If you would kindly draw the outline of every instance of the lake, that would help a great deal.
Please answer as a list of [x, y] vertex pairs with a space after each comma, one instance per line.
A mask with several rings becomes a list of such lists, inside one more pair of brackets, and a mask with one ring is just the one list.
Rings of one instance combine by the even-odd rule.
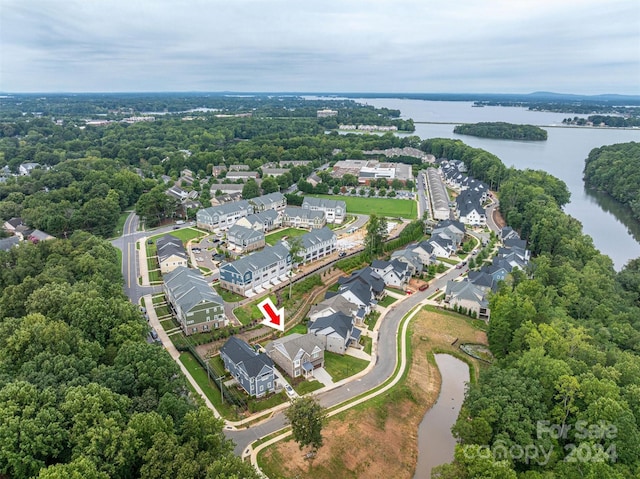
[[[612, 258], [615, 267], [618, 271], [631, 259], [640, 257], [640, 225], [631, 218], [628, 210], [605, 196], [585, 191], [582, 175], [585, 160], [592, 149], [606, 145], [633, 141], [640, 142], [640, 129], [619, 129], [560, 126], [563, 118], [586, 115], [529, 111], [525, 108], [492, 106], [474, 107], [472, 102], [429, 101], [398, 99], [354, 99], [361, 103], [400, 110], [403, 118], [412, 118], [416, 122], [435, 122], [439, 123], [416, 123], [415, 134], [424, 139], [437, 137], [459, 139], [471, 146], [484, 149], [498, 156], [505, 165], [523, 169], [527, 168], [544, 170], [563, 180], [571, 191], [571, 202], [564, 207], [566, 212], [579, 220], [583, 225], [583, 232], [592, 237], [595, 245], [601, 252]], [[548, 138], [546, 142], [532, 142], [486, 139], [452, 133], [454, 125], [461, 123], [473, 123], [482, 121], [503, 121], [513, 123], [547, 126]]]
[[418, 428], [418, 459], [414, 479], [429, 479], [431, 475], [431, 469], [435, 466], [453, 461], [456, 441], [451, 432], [451, 428], [456, 421], [464, 399], [466, 383], [470, 380], [468, 364], [448, 354], [434, 354], [435, 358], [442, 380], [439, 396], [435, 404], [425, 415]]

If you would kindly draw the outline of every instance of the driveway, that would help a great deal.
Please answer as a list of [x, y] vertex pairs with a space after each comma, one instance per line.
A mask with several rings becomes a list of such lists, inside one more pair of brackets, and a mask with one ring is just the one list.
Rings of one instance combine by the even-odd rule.
[[315, 368], [313, 374], [314, 372], [314, 377], [325, 386], [330, 386], [334, 384], [334, 383], [331, 377], [327, 371], [323, 368]]

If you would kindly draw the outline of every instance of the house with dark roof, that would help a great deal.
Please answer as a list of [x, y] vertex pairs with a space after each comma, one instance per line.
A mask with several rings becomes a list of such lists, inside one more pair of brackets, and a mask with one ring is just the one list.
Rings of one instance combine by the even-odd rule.
[[466, 190], [456, 197], [456, 212], [457, 216], [461, 222], [467, 225], [480, 226], [486, 225], [486, 217], [485, 210], [482, 205], [481, 196], [472, 191]]
[[10, 233], [16, 233], [18, 227], [23, 226], [24, 224], [23, 219], [19, 217], [14, 217], [4, 222], [3, 226], [3, 230], [4, 229]]
[[314, 373], [314, 369], [324, 367], [324, 348], [322, 340], [313, 334], [309, 334], [302, 335], [298, 333], [294, 333], [275, 340], [267, 344], [265, 348], [268, 355], [286, 374], [293, 378], [302, 376], [306, 378], [313, 377]]
[[183, 267], [187, 267], [188, 261], [188, 256], [184, 248], [181, 240], [171, 235], [167, 234], [158, 239], [156, 243], [158, 262], [160, 266], [161, 273], [165, 274], [181, 266]]
[[359, 279], [345, 284], [341, 285], [337, 293], [326, 294], [325, 298], [328, 298], [337, 294], [342, 296], [349, 301], [355, 304], [364, 311], [364, 316], [370, 313], [372, 305], [376, 304], [371, 286], [362, 280]]
[[11, 236], [7, 238], [0, 239], [0, 251], [8, 251], [12, 248], [16, 246], [20, 243], [20, 240], [18, 236]]
[[322, 180], [315, 172], [308, 176], [306, 180], [306, 181], [315, 187], [316, 186], [322, 182]]
[[282, 218], [282, 226], [287, 227], [294, 227], [301, 228], [316, 229], [324, 227], [326, 223], [325, 213], [321, 211], [314, 211], [295, 206], [287, 206], [284, 210]]
[[466, 232], [465, 226], [461, 221], [453, 220], [449, 219], [449, 220], [440, 221], [432, 231], [432, 235], [439, 235], [443, 234], [450, 238], [454, 241], [455, 247], [457, 248], [463, 243]]
[[265, 247], [265, 236], [263, 232], [242, 226], [236, 223], [227, 232], [227, 245], [229, 250], [234, 253], [241, 254]]
[[312, 322], [308, 326], [308, 332], [321, 339], [325, 350], [343, 355], [352, 343], [357, 344], [361, 335], [361, 331], [354, 327], [354, 318], [342, 312], [337, 312], [330, 315], [321, 317]]
[[316, 198], [308, 196], [305, 196], [302, 204], [302, 208], [312, 211], [322, 211], [325, 215], [327, 223], [334, 224], [341, 224], [345, 219], [347, 210], [345, 201], [341, 200], [336, 200], [321, 198]]
[[302, 263], [306, 263], [318, 260], [332, 253], [336, 250], [337, 238], [335, 234], [332, 230], [325, 226], [325, 227], [319, 229], [315, 229], [301, 236], [301, 240], [302, 249], [300, 252], [300, 256], [302, 259]]
[[266, 354], [257, 352], [246, 342], [232, 335], [220, 349], [220, 355], [225, 367], [251, 397], [261, 397], [275, 390], [274, 363]]
[[220, 267], [220, 286], [226, 289], [245, 296], [252, 296], [261, 293], [278, 284], [288, 279], [291, 268], [291, 256], [285, 243], [280, 242], [273, 246], [267, 246], [263, 250], [254, 252], [235, 261], [222, 263]]
[[391, 260], [397, 260], [407, 264], [409, 268], [411, 276], [419, 275], [423, 272], [424, 265], [418, 253], [406, 247], [406, 249], [394, 251], [391, 256]]
[[500, 234], [500, 240], [504, 242], [505, 240], [512, 239], [520, 239], [519, 235], [513, 228], [509, 226], [506, 226], [501, 229]]
[[238, 220], [236, 224], [259, 231], [266, 232], [276, 229], [282, 225], [282, 216], [274, 210], [270, 209], [262, 212], [252, 214]]
[[452, 255], [456, 253], [457, 249], [455, 241], [450, 237], [442, 233], [439, 233], [430, 237], [426, 242], [429, 246], [431, 255], [437, 257], [444, 257], [448, 258]]
[[463, 308], [468, 312], [476, 314], [476, 318], [488, 320], [490, 315], [488, 300], [484, 290], [468, 281], [448, 281], [445, 290], [445, 303], [448, 303], [451, 308]]
[[228, 325], [228, 321], [225, 315], [223, 300], [211, 287], [199, 271], [181, 266], [163, 276], [164, 281], [163, 288], [167, 301], [176, 317], [185, 335], [209, 331], [213, 329], [221, 328]]
[[374, 299], [382, 299], [385, 295], [385, 284], [383, 279], [369, 266], [368, 266], [358, 270], [354, 271], [347, 277], [342, 277], [338, 279], [338, 285], [346, 285], [352, 282], [359, 281], [364, 283], [372, 291]]
[[235, 224], [239, 219], [254, 213], [253, 206], [246, 200], [222, 204], [199, 210], [196, 215], [197, 227], [211, 231], [219, 229], [226, 230]]
[[402, 288], [409, 282], [411, 275], [409, 265], [396, 259], [390, 261], [374, 260], [371, 266], [373, 271], [379, 275], [387, 286]]
[[487, 293], [492, 290], [495, 290], [497, 283], [494, 279], [492, 275], [484, 267], [477, 271], [470, 270], [467, 277], [467, 281], [482, 289]]

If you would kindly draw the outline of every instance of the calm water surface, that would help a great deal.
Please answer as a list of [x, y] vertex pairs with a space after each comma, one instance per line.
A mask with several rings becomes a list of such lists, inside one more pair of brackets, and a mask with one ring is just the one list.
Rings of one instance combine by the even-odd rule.
[[451, 428], [457, 419], [464, 397], [466, 384], [469, 380], [469, 368], [466, 363], [448, 354], [436, 354], [435, 358], [442, 378], [440, 393], [436, 403], [425, 415], [418, 429], [418, 460], [414, 479], [429, 479], [432, 468], [438, 465], [451, 462], [453, 460], [456, 441], [451, 432]]
[[629, 216], [629, 211], [619, 205], [613, 207], [611, 202], [599, 195], [585, 191], [582, 175], [585, 160], [591, 150], [601, 146], [633, 141], [640, 142], [640, 130], [556, 127], [548, 128], [548, 140], [544, 142], [530, 142], [486, 139], [454, 134], [453, 129], [456, 123], [487, 121], [497, 121], [544, 126], [559, 125], [564, 117], [583, 116], [565, 113], [531, 112], [524, 108], [504, 107], [472, 107], [472, 102], [445, 102], [393, 99], [360, 99], [356, 101], [380, 107], [400, 109], [404, 118], [412, 118], [417, 122], [447, 122], [451, 124], [416, 124], [415, 134], [424, 139], [438, 137], [459, 139], [471, 146], [484, 149], [498, 156], [505, 165], [523, 169], [527, 168], [544, 170], [563, 180], [571, 191], [571, 202], [564, 207], [566, 212], [581, 221], [584, 232], [592, 237], [595, 245], [600, 251], [612, 258], [615, 268], [619, 270], [631, 259], [640, 257], [640, 225]]

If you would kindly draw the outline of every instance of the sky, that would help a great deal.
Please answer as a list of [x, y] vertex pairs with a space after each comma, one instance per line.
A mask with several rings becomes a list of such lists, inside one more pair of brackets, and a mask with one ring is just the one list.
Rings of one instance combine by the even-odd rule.
[[582, 94], [640, 94], [640, 0], [196, 0], [0, 0], [0, 92], [130, 92], [153, 91], [315, 92], [522, 93], [541, 91]]

